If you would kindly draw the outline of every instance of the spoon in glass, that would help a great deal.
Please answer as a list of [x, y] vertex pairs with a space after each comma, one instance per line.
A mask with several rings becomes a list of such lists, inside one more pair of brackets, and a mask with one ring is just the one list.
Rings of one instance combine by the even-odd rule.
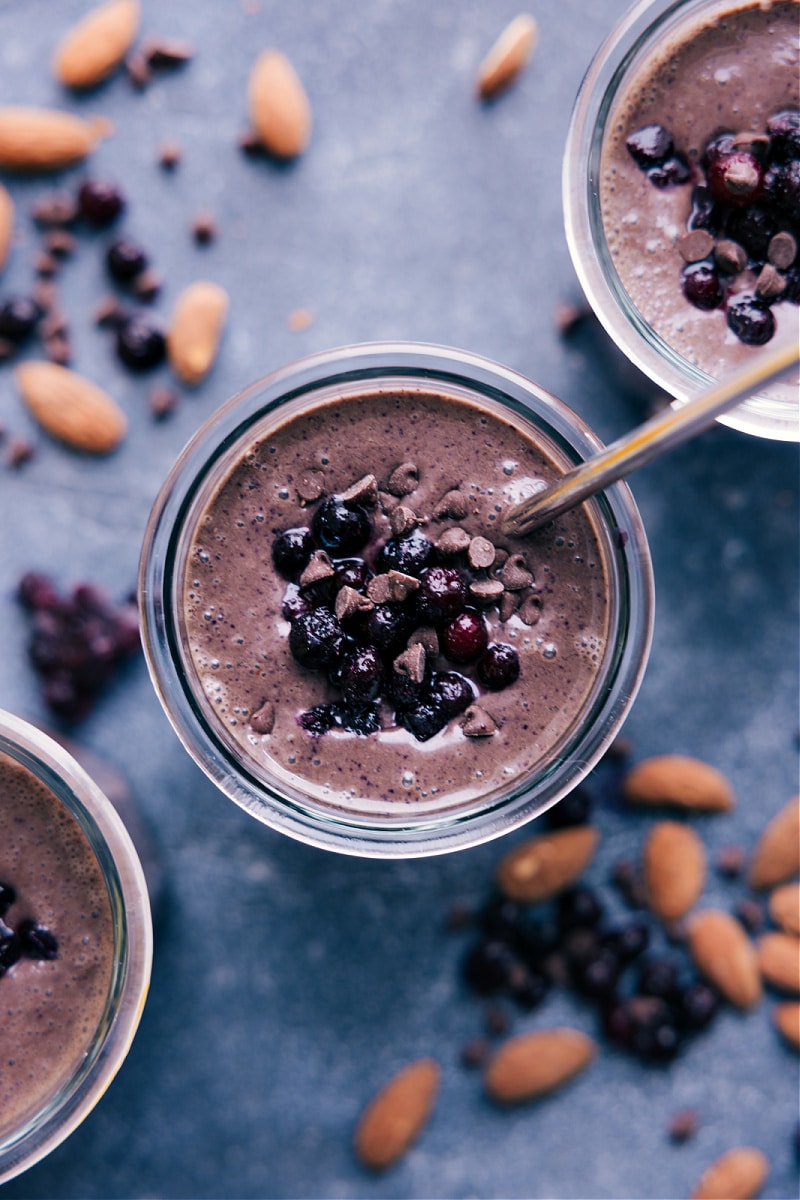
[[501, 528], [506, 535], [524, 536], [677, 445], [708, 428], [717, 416], [759, 391], [785, 374], [800, 361], [800, 346], [794, 342], [763, 353], [748, 365], [715, 384], [696, 398], [676, 408], [667, 408], [568, 472], [559, 480], [509, 508], [502, 519]]

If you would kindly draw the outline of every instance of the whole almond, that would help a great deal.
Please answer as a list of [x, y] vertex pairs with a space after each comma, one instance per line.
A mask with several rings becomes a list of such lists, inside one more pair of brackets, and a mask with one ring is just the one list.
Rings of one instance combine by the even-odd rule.
[[530, 1100], [554, 1091], [585, 1069], [595, 1057], [597, 1049], [593, 1040], [580, 1031], [569, 1028], [553, 1028], [519, 1035], [508, 1040], [499, 1048], [486, 1069], [484, 1082], [488, 1095], [499, 1104], [514, 1104]]
[[102, 121], [87, 121], [61, 110], [10, 106], [0, 108], [0, 167], [23, 172], [45, 172], [64, 168], [82, 160], [92, 151], [107, 129]]
[[789, 1001], [776, 1006], [773, 1011], [773, 1020], [776, 1027], [785, 1040], [797, 1050], [800, 1050], [800, 1003]]
[[262, 144], [272, 154], [281, 159], [295, 158], [306, 149], [310, 137], [312, 120], [310, 103], [296, 71], [286, 56], [278, 50], [268, 50], [261, 54], [252, 68], [248, 89], [249, 115], [254, 128]]
[[651, 757], [633, 766], [623, 780], [622, 793], [625, 800], [631, 804], [649, 806], [669, 806], [700, 811], [728, 811], [735, 803], [731, 787], [724, 775], [715, 768], [698, 759], [680, 755], [664, 755]]
[[538, 40], [538, 28], [534, 17], [529, 14], [520, 14], [507, 25], [478, 68], [477, 79], [477, 92], [482, 99], [490, 99], [509, 86], [520, 74], [532, 56]]
[[716, 1159], [704, 1172], [691, 1194], [691, 1200], [750, 1200], [758, 1194], [769, 1172], [769, 1164], [762, 1152], [752, 1147], [737, 1147], [726, 1152]]
[[748, 871], [748, 883], [757, 890], [769, 888], [786, 881], [800, 872], [800, 795], [794, 797], [773, 817], [764, 830], [753, 852]]
[[176, 375], [187, 385], [196, 385], [205, 377], [215, 361], [229, 306], [229, 298], [226, 290], [213, 282], [197, 281], [186, 288], [176, 301], [167, 335], [167, 348], [169, 361]]
[[549, 898], [565, 888], [583, 872], [593, 857], [599, 841], [599, 831], [591, 826], [578, 826], [533, 838], [514, 848], [501, 859], [496, 870], [496, 879], [501, 890], [511, 899], [525, 903], [535, 903]]
[[109, 0], [89, 12], [67, 32], [56, 49], [52, 65], [54, 75], [64, 86], [77, 89], [94, 87], [108, 77], [123, 60], [133, 44], [138, 31], [140, 19], [140, 6], [137, 0]]
[[756, 947], [759, 966], [763, 977], [767, 983], [783, 991], [800, 994], [800, 938], [792, 934], [781, 932], [768, 932], [759, 938]]
[[681, 917], [693, 907], [702, 892], [706, 876], [706, 856], [703, 844], [696, 832], [688, 826], [672, 821], [662, 821], [653, 827], [646, 840], [643, 853], [643, 873], [649, 907], [663, 921], [672, 921]]
[[756, 951], [740, 923], [728, 913], [721, 910], [708, 909], [691, 916], [687, 924], [689, 950], [698, 969], [732, 1004], [743, 1009], [751, 1008], [760, 1001], [762, 994], [761, 978]]
[[115, 449], [124, 437], [127, 427], [126, 418], [114, 400], [96, 384], [66, 367], [43, 361], [28, 361], [19, 365], [14, 372], [15, 380], [24, 401], [32, 414], [47, 433], [75, 449], [95, 454], [105, 454]]
[[10, 194], [4, 186], [0, 183], [0, 272], [2, 271], [8, 258], [14, 231], [14, 205]]
[[356, 1155], [362, 1164], [374, 1170], [383, 1170], [397, 1161], [421, 1132], [432, 1111], [439, 1088], [440, 1070], [435, 1060], [427, 1058], [415, 1061], [401, 1070], [378, 1092], [365, 1109], [357, 1125], [354, 1142]]
[[786, 932], [800, 936], [800, 883], [791, 883], [777, 887], [770, 895], [768, 906], [771, 919]]

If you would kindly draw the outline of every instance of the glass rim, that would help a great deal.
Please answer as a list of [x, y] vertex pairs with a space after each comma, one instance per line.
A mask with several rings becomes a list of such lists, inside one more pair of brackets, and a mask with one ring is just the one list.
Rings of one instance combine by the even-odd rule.
[[227, 796], [264, 823], [308, 844], [364, 857], [418, 857], [466, 847], [496, 837], [549, 807], [585, 775], [612, 739], [638, 688], [648, 655], [652, 630], [653, 588], [649, 552], [641, 520], [627, 484], [618, 485], [593, 502], [598, 506], [594, 523], [600, 531], [625, 529], [628, 545], [617, 549], [622, 585], [632, 600], [632, 615], [623, 613], [608, 639], [624, 637], [614, 646], [613, 679], [606, 679], [597, 703], [604, 720], [568, 745], [564, 760], [556, 764], [548, 792], [531, 800], [531, 781], [513, 783], [491, 807], [479, 801], [465, 810], [410, 819], [350, 817], [285, 792], [278, 795], [231, 753], [194, 703], [192, 681], [182, 675], [176, 638], [174, 576], [183, 522], [189, 518], [193, 500], [215, 462], [256, 439], [260, 420], [286, 403], [329, 386], [343, 388], [401, 379], [438, 388], [466, 386], [474, 403], [497, 404], [506, 416], [513, 412], [549, 433], [575, 461], [600, 449], [599, 439], [567, 406], [519, 374], [476, 354], [424, 343], [393, 342], [342, 347], [303, 358], [265, 376], [224, 403], [194, 435], [172, 467], [151, 512], [142, 549], [139, 586], [143, 646], [153, 684], [170, 722], [190, 755]]
[[[697, 11], [732, 11], [751, 6], [756, 0], [636, 0], [615, 25], [593, 57], [576, 96], [567, 133], [562, 168], [562, 199], [566, 236], [573, 267], [592, 310], [611, 339], [629, 360], [678, 404], [685, 403], [716, 382], [709, 373], [685, 359], [652, 329], [630, 300], [607, 251], [599, 202], [599, 159], [606, 120], [620, 86], [627, 77], [628, 68], [664, 29], [675, 30]], [[790, 442], [800, 441], [800, 394], [796, 405], [763, 394], [752, 397], [717, 419], [719, 423], [749, 435]]]
[[142, 867], [128, 831], [110, 800], [67, 750], [36, 726], [0, 708], [0, 751], [32, 772], [74, 816], [97, 859], [109, 895], [114, 933], [114, 958], [105, 1011], [84, 1057], [56, 1094], [0, 1143], [0, 1184], [8, 1182], [46, 1156], [76, 1129], [100, 1100], [124, 1061], [136, 1032], [148, 991], [152, 961], [152, 926], [149, 897]]

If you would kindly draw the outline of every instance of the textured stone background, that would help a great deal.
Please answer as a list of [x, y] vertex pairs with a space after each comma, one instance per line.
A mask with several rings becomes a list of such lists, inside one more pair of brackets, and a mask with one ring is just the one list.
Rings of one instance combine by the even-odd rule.
[[[86, 238], [63, 274], [61, 297], [73, 319], [76, 367], [114, 391], [130, 418], [130, 435], [116, 457], [88, 462], [35, 434], [5, 368], [0, 368], [0, 421], [12, 435], [36, 437], [37, 457], [17, 473], [0, 466], [0, 705], [30, 719], [46, 720], [24, 652], [26, 629], [12, 592], [23, 569], [49, 570], [63, 586], [89, 577], [121, 598], [134, 585], [141, 534], [161, 481], [185, 440], [221, 400], [270, 369], [311, 351], [362, 340], [405, 338], [459, 345], [501, 360], [563, 397], [608, 441], [642, 419], [650, 396], [590, 328], [566, 342], [553, 327], [553, 306], [579, 295], [561, 227], [560, 161], [572, 100], [592, 54], [624, 6], [622, 0], [539, 0], [541, 45], [520, 86], [489, 108], [474, 102], [473, 69], [516, 7], [476, 0], [328, 0], [320, 4], [207, 0], [144, 0], [146, 31], [191, 39], [194, 62], [136, 95], [123, 76], [82, 100], [63, 97], [47, 71], [57, 35], [87, 7], [80, 0], [0, 0], [0, 103], [58, 104], [112, 118], [117, 133], [96, 151], [91, 170], [120, 181], [130, 201], [123, 228], [148, 247], [166, 285], [154, 310], [165, 317], [179, 289], [196, 277], [218, 279], [232, 294], [231, 326], [214, 374], [160, 426], [146, 409], [151, 382], [126, 375], [88, 314], [103, 288], [100, 235]], [[771, 1000], [747, 1018], [728, 1012], [670, 1068], [651, 1071], [607, 1049], [589, 1074], [556, 1098], [523, 1110], [500, 1114], [482, 1098], [479, 1079], [457, 1063], [462, 1044], [481, 1031], [481, 1007], [458, 982], [463, 940], [443, 932], [443, 916], [453, 899], [481, 900], [500, 848], [496, 844], [439, 860], [387, 864], [343, 859], [300, 846], [260, 826], [218, 794], [182, 751], [138, 662], [75, 733], [128, 779], [164, 867], [151, 994], [132, 1053], [104, 1100], [71, 1140], [1, 1193], [21, 1197], [684, 1197], [708, 1160], [737, 1142], [760, 1146], [773, 1163], [765, 1197], [795, 1197], [798, 1064], [769, 1025]], [[652, 544], [659, 600], [649, 673], [626, 728], [638, 757], [667, 750], [696, 754], [728, 773], [740, 799], [735, 814], [698, 821], [710, 850], [735, 842], [748, 845], [796, 787], [798, 619], [797, 450], [717, 428], [632, 480]], [[351, 1130], [364, 1101], [400, 1064], [430, 1052], [443, 1064], [443, 1087], [433, 1122], [403, 1164], [379, 1181], [365, 1175], [351, 1157]], [[285, 168], [242, 157], [235, 143], [245, 123], [244, 86], [255, 52], [272, 44], [288, 52], [308, 87], [316, 117], [308, 155]], [[614, 859], [637, 851], [652, 820], [603, 809], [598, 816], [604, 842], [589, 879], [603, 882]], [[516, 1023], [518, 1030], [563, 1022], [593, 1030], [589, 1009], [561, 995]], [[0, 294], [29, 288], [32, 229], [25, 219]], [[687, 1104], [700, 1110], [701, 1129], [692, 1143], [675, 1148], [664, 1132], [671, 1113]], [[214, 210], [220, 237], [204, 250], [193, 246], [187, 224], [199, 209]], [[167, 136], [182, 142], [186, 159], [171, 177], [155, 166], [157, 146]], [[742, 890], [711, 873], [708, 900], [730, 907]], [[43, 181], [14, 181], [11, 189], [21, 208], [44, 188]], [[286, 316], [300, 306], [316, 314], [307, 332], [291, 333]]]

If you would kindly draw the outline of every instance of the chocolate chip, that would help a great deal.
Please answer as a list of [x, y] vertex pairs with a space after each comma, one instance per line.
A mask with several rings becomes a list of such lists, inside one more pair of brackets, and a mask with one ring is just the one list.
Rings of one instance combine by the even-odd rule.
[[718, 872], [729, 878], [737, 878], [742, 874], [747, 858], [747, 853], [744, 847], [739, 845], [723, 846], [717, 853], [715, 863]]
[[487, 1042], [484, 1038], [474, 1038], [463, 1046], [460, 1057], [463, 1066], [470, 1069], [477, 1069], [482, 1067], [486, 1063], [489, 1053], [489, 1046]]
[[534, 581], [533, 575], [528, 568], [523, 554], [518, 553], [509, 556], [500, 572], [500, 578], [508, 591], [520, 591], [531, 586]]
[[78, 215], [78, 202], [69, 192], [55, 191], [39, 198], [33, 205], [31, 209], [31, 215], [35, 223], [43, 228], [65, 227], [74, 223]]
[[77, 244], [76, 239], [68, 230], [56, 227], [47, 231], [42, 242], [45, 252], [54, 257], [67, 257], [74, 253]]
[[393, 661], [393, 668], [396, 673], [404, 676], [414, 683], [422, 683], [425, 675], [426, 653], [424, 646], [419, 641], [408, 648]]
[[435, 658], [439, 652], [439, 644], [438, 635], [435, 629], [431, 626], [419, 626], [409, 637], [407, 643], [408, 648], [412, 648], [418, 644], [422, 646], [431, 658]]
[[52, 255], [43, 250], [34, 258], [34, 269], [37, 275], [47, 278], [51, 278], [58, 273], [59, 267], [59, 261]]
[[537, 624], [541, 616], [542, 606], [543, 602], [541, 596], [532, 591], [526, 594], [522, 597], [518, 613], [520, 619], [526, 626], [533, 626]]
[[470, 595], [480, 604], [487, 605], [497, 603], [504, 594], [504, 588], [502, 582], [498, 579], [484, 579], [471, 582], [469, 586]]
[[443, 555], [448, 556], [455, 555], [467, 550], [472, 540], [470, 534], [464, 529], [459, 526], [453, 526], [443, 532], [435, 544], [437, 550]]
[[154, 269], [147, 268], [134, 278], [130, 288], [137, 298], [145, 302], [149, 302], [155, 299], [160, 292], [163, 282], [161, 277]]
[[786, 279], [776, 268], [773, 264], [768, 262], [764, 265], [757, 278], [755, 288], [756, 295], [763, 300], [773, 300], [778, 298], [786, 288]]
[[392, 596], [392, 585], [389, 579], [388, 573], [382, 573], [373, 577], [369, 582], [367, 586], [367, 597], [375, 604], [382, 605], [388, 603]]
[[758, 933], [763, 929], [765, 922], [764, 911], [758, 902], [749, 898], [743, 898], [735, 905], [734, 914], [749, 933], [754, 934]]
[[696, 229], [682, 235], [677, 242], [678, 249], [685, 262], [690, 263], [698, 262], [708, 257], [714, 245], [714, 240], [712, 236], [707, 230]]
[[418, 589], [420, 585], [419, 579], [413, 576], [409, 575], [397, 570], [392, 569], [388, 573], [388, 577], [390, 588], [390, 600], [396, 603], [401, 603], [405, 601], [410, 593]]
[[773, 236], [769, 242], [767, 254], [768, 261], [777, 268], [784, 270], [793, 264], [797, 255], [797, 241], [789, 231], [781, 231]]
[[73, 356], [72, 344], [66, 334], [60, 333], [44, 339], [43, 343], [46, 357], [52, 362], [65, 367], [71, 363]]
[[374, 606], [374, 602], [367, 596], [348, 585], [344, 585], [336, 594], [334, 609], [337, 620], [343, 621], [359, 613], [371, 610]]
[[475, 569], [487, 569], [494, 563], [495, 557], [495, 547], [486, 537], [478, 536], [471, 540], [468, 551], [468, 560], [471, 566]]
[[135, 50], [126, 57], [124, 65], [130, 81], [135, 88], [140, 91], [144, 90], [152, 80], [152, 74], [146, 56], [139, 50]]
[[65, 313], [61, 310], [53, 307], [40, 321], [38, 327], [38, 331], [43, 340], [47, 341], [52, 338], [60, 336], [66, 336], [69, 331], [69, 323]]
[[301, 589], [306, 588], [334, 576], [335, 571], [330, 558], [326, 551], [318, 550], [312, 554], [299, 579], [299, 585]]
[[187, 42], [174, 39], [150, 38], [145, 44], [143, 53], [148, 65], [154, 68], [172, 68], [182, 66], [193, 58], [194, 54], [192, 46]]
[[171, 171], [175, 169], [181, 161], [183, 154], [180, 145], [176, 142], [167, 140], [163, 142], [159, 148], [158, 163], [164, 170]]
[[297, 494], [301, 502], [312, 503], [321, 497], [325, 490], [325, 478], [322, 472], [314, 470], [309, 470], [301, 473], [296, 485]]
[[200, 245], [206, 245], [211, 243], [217, 237], [217, 229], [216, 222], [212, 214], [204, 212], [196, 214], [191, 223], [191, 231], [195, 242]]
[[257, 734], [270, 734], [274, 728], [275, 718], [275, 709], [272, 701], [266, 700], [261, 706], [250, 718], [250, 726]]
[[696, 1109], [686, 1108], [675, 1112], [671, 1117], [668, 1126], [668, 1134], [671, 1141], [678, 1143], [683, 1143], [695, 1135], [699, 1127], [699, 1117]]
[[722, 239], [714, 246], [714, 258], [720, 269], [729, 274], [739, 274], [747, 264], [747, 255], [743, 247], [731, 239]]
[[563, 303], [556, 307], [553, 317], [557, 332], [564, 337], [568, 337], [577, 331], [580, 327], [592, 314], [591, 310], [588, 305], [580, 305], [572, 303]]
[[499, 603], [499, 613], [501, 621], [508, 621], [512, 615], [516, 612], [521, 603], [521, 596], [517, 593], [504, 590]]
[[94, 313], [94, 321], [96, 325], [105, 328], [117, 329], [124, 323], [128, 315], [123, 305], [115, 296], [110, 295], [103, 298], [96, 307]]
[[26, 439], [20, 437], [16, 437], [11, 439], [8, 446], [7, 459], [8, 465], [13, 468], [17, 468], [29, 462], [35, 455], [36, 449], [33, 443]]
[[410, 462], [403, 462], [391, 473], [385, 489], [394, 496], [401, 497], [408, 495], [415, 491], [419, 481], [419, 472], [417, 466]]
[[419, 519], [413, 510], [404, 505], [400, 504], [390, 513], [390, 525], [392, 532], [395, 537], [401, 537], [408, 533], [419, 524]]
[[496, 721], [480, 705], [474, 704], [468, 707], [461, 723], [462, 732], [468, 737], [484, 737], [494, 735], [499, 728]]
[[341, 498], [346, 504], [357, 503], [369, 506], [373, 506], [377, 503], [378, 497], [377, 480], [373, 474], [367, 474], [359, 479], [342, 493]]
[[42, 312], [46, 312], [54, 306], [57, 294], [57, 288], [55, 282], [51, 279], [39, 279], [34, 286], [32, 293], [32, 298]]
[[441, 498], [434, 510], [434, 516], [438, 519], [446, 519], [461, 520], [467, 516], [469, 509], [469, 503], [467, 497], [457, 489], [452, 489]]
[[165, 386], [157, 386], [151, 391], [149, 403], [150, 412], [154, 419], [161, 420], [172, 414], [178, 406], [178, 394], [172, 389]]

